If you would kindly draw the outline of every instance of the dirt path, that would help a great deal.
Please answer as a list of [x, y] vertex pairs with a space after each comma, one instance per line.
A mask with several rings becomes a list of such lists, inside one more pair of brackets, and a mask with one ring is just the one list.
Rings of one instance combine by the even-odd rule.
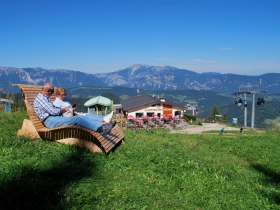
[[214, 131], [220, 132], [221, 129], [224, 128], [224, 132], [231, 130], [239, 130], [239, 128], [231, 127], [224, 125], [223, 125], [216, 123], [203, 123], [203, 125], [202, 126], [196, 125], [189, 125], [188, 123], [184, 122], [179, 122], [181, 123], [177, 125], [176, 129], [174, 129], [170, 127], [170, 133], [181, 133], [196, 134], [201, 133], [207, 131], [216, 130]]

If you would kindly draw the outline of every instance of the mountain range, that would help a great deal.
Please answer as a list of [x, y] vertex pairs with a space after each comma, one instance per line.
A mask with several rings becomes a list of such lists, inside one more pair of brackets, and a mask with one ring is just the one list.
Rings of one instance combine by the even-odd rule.
[[118, 86], [143, 89], [146, 90], [182, 90], [186, 89], [197, 90], [208, 90], [218, 92], [224, 92], [231, 93], [242, 90], [249, 90], [248, 84], [252, 85], [255, 87], [259, 86], [259, 82], [262, 80], [261, 89], [269, 93], [280, 93], [280, 73], [270, 73], [254, 76], [231, 74], [223, 74], [214, 72], [204, 73], [197, 73], [193, 71], [167, 66], [152, 66], [136, 64], [127, 68], [108, 73], [96, 74], [90, 74], [79, 71], [67, 70], [49, 70], [41, 68], [26, 68], [0, 67], [0, 86], [4, 92], [13, 91], [13, 93], [19, 90], [13, 89], [10, 84], [18, 83], [25, 84], [36, 84], [41, 85], [48, 81], [52, 82], [56, 86], [62, 86], [66, 88], [85, 86], [90, 86], [113, 87]]
[[[264, 90], [268, 92], [265, 96], [266, 103], [265, 106], [256, 106], [256, 127], [265, 127], [264, 123], [265, 119], [273, 119], [279, 116], [280, 111], [279, 107], [280, 95], [279, 86], [280, 82], [280, 74], [276, 73], [270, 73], [258, 76], [251, 76], [231, 74], [209, 73], [205, 73], [199, 74], [192, 71], [165, 66], [161, 67], [141, 65], [134, 65], [125, 69], [103, 74], [87, 74], [79, 71], [67, 70], [49, 70], [41, 68], [22, 68], [0, 67], [0, 93], [6, 92], [8, 94], [19, 93], [19, 88], [11, 87], [10, 84], [18, 83], [29, 84], [36, 84], [41, 85], [48, 81], [52, 82], [56, 86], [62, 86], [67, 88], [70, 102], [76, 103], [82, 110], [84, 102], [90, 98], [98, 95], [102, 95], [111, 99], [116, 103], [120, 103], [121, 100], [139, 94], [150, 94], [165, 98], [175, 103], [183, 105], [190, 104], [194, 105], [199, 109], [199, 118], [207, 118], [213, 106], [218, 105], [223, 114], [227, 115], [230, 120], [233, 117], [238, 118], [242, 124], [243, 110], [235, 104], [235, 99], [231, 93], [238, 91], [239, 86], [249, 84], [257, 84], [261, 78], [263, 82]], [[248, 110], [248, 126], [250, 122], [251, 96], [248, 96], [249, 109]], [[20, 100], [23, 97], [19, 96]]]

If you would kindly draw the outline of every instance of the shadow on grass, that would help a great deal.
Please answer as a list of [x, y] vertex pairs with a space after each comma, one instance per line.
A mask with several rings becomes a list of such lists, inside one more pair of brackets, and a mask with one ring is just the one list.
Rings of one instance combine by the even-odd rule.
[[[280, 183], [280, 173], [275, 172], [270, 169], [263, 166], [259, 164], [252, 164], [251, 166], [257, 171], [265, 175], [265, 182], [266, 182], [278, 188], [278, 187]], [[271, 195], [271, 196], [278, 205], [280, 204], [280, 194], [276, 193], [272, 194]]]
[[12, 178], [6, 182], [0, 184], [0, 209], [30, 209], [28, 210], [37, 209], [65, 209], [61, 201], [63, 200], [65, 186], [89, 176], [93, 176], [92, 172], [94, 167], [92, 159], [87, 158], [83, 155], [84, 151], [78, 148], [72, 154], [57, 162], [53, 163], [53, 167], [45, 170], [36, 170], [32, 168], [24, 168], [22, 173]]

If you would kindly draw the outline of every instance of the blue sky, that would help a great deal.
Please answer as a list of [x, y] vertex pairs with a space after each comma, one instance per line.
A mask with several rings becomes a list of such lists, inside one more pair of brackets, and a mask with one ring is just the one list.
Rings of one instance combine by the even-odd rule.
[[280, 0], [97, 0], [0, 0], [0, 66], [21, 67], [40, 67], [50, 69], [62, 69], [77, 70], [89, 73], [96, 73], [109, 72], [125, 68], [134, 64], [142, 64], [160, 66], [171, 66], [191, 70], [199, 73], [206, 72], [234, 73], [238, 74], [255, 75], [271, 72], [280, 73]]

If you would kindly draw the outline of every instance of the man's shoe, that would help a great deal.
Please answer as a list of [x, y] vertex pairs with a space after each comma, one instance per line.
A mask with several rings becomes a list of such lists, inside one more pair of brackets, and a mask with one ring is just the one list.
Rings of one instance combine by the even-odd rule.
[[114, 121], [107, 124], [104, 124], [102, 127], [102, 132], [104, 135], [109, 134], [116, 124], [116, 121]]
[[104, 132], [103, 131], [103, 125], [97, 128], [99, 129], [95, 130], [100, 133]]

